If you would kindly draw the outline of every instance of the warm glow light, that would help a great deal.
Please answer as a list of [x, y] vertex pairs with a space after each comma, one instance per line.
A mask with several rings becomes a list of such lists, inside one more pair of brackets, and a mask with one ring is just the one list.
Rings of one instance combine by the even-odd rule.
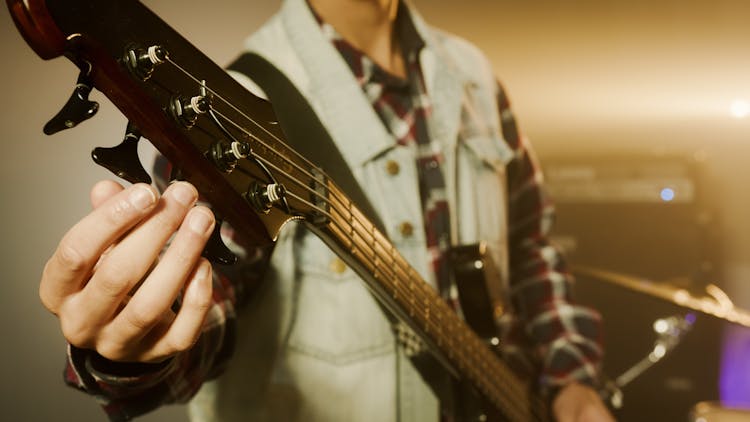
[[731, 116], [737, 119], [742, 119], [750, 115], [750, 104], [747, 100], [739, 99], [735, 99], [730, 105], [730, 112]]
[[669, 329], [669, 323], [664, 319], [658, 319], [654, 322], [653, 327], [654, 331], [659, 334], [663, 334], [667, 332]]

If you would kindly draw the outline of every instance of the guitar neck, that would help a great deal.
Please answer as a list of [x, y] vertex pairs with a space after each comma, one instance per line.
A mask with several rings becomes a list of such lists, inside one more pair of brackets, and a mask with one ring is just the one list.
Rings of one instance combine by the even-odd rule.
[[284, 142], [285, 138], [271, 105], [246, 91], [220, 68], [137, 0], [5, 0], [17, 26], [29, 44], [44, 59], [65, 55], [81, 68], [82, 75], [107, 96], [154, 146], [178, 166], [181, 177], [193, 183], [219, 214], [250, 241], [260, 245], [274, 239], [283, 225], [291, 219], [302, 219], [360, 275], [373, 293], [391, 312], [409, 325], [431, 349], [439, 360], [458, 377], [472, 384], [489, 405], [509, 421], [547, 420], [546, 407], [494, 352], [476, 335], [418, 274], [364, 215], [316, 166]]
[[328, 223], [312, 228], [353, 270], [359, 274], [376, 297], [387, 309], [411, 327], [429, 347], [438, 359], [459, 378], [468, 381], [494, 407], [508, 420], [519, 421], [547, 420], [547, 406], [487, 345], [407, 262], [387, 239], [333, 183], [328, 182]]

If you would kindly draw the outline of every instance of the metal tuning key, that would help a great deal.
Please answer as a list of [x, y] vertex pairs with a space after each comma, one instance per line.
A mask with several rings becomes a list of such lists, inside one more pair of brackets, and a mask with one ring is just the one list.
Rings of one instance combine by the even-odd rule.
[[122, 59], [128, 69], [132, 74], [145, 81], [150, 78], [155, 68], [166, 61], [169, 56], [167, 51], [161, 46], [157, 45], [153, 45], [147, 48], [141, 48], [134, 46], [128, 49]]
[[45, 134], [50, 135], [76, 126], [80, 123], [94, 116], [99, 108], [99, 103], [89, 100], [89, 95], [93, 87], [90, 75], [91, 68], [89, 63], [85, 63], [78, 77], [75, 89], [66, 103], [56, 115], [46, 123], [43, 129]]
[[252, 152], [249, 144], [238, 141], [234, 141], [230, 144], [219, 140], [212, 145], [207, 155], [218, 168], [225, 173], [229, 173], [233, 171], [239, 160], [247, 158], [250, 153]]
[[138, 156], [138, 144], [141, 134], [135, 125], [130, 121], [127, 126], [123, 141], [118, 145], [114, 147], [97, 147], [92, 152], [92, 158], [98, 164], [106, 168], [115, 174], [131, 183], [151, 183], [151, 178], [144, 168]]
[[285, 198], [286, 191], [284, 185], [277, 183], [263, 184], [256, 182], [252, 182], [244, 196], [246, 200], [250, 203], [257, 212], [266, 214], [270, 212], [271, 208], [275, 205], [280, 205], [289, 212], [289, 207]]
[[212, 110], [211, 98], [205, 85], [205, 80], [200, 87], [200, 94], [189, 98], [181, 96], [177, 96], [172, 99], [170, 103], [169, 109], [174, 119], [184, 127], [188, 129], [193, 127], [199, 115], [205, 114]]

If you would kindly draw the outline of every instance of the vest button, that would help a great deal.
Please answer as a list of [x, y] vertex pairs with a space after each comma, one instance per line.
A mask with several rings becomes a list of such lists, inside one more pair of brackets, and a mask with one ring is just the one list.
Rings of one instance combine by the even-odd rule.
[[344, 261], [342, 260], [338, 257], [334, 257], [331, 261], [329, 265], [329, 269], [334, 273], [339, 274], [341, 274], [346, 271], [347, 267]]
[[397, 175], [400, 171], [400, 166], [397, 161], [392, 160], [388, 160], [386, 163], [385, 168], [386, 166], [386, 171], [389, 175], [393, 176]]
[[412, 224], [408, 222], [404, 222], [399, 225], [399, 232], [405, 237], [411, 237], [414, 233], [414, 228]]

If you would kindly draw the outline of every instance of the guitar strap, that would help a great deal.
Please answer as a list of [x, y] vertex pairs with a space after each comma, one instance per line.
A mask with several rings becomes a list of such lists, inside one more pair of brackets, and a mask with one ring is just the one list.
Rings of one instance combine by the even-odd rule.
[[[331, 137], [306, 99], [286, 76], [275, 66], [260, 55], [248, 52], [243, 54], [226, 68], [241, 73], [247, 76], [265, 92], [275, 111], [288, 145], [320, 168], [337, 183], [338, 187], [354, 202], [368, 219], [385, 235], [385, 228], [374, 208], [364, 193]], [[409, 358], [422, 377], [440, 399], [443, 414], [455, 413], [450, 381], [446, 373], [430, 353], [420, 353]], [[389, 318], [392, 324], [397, 324], [397, 319], [381, 305], [385, 315]]]
[[334, 142], [309, 103], [288, 78], [274, 65], [256, 53], [247, 52], [243, 54], [228, 66], [228, 70], [239, 72], [249, 77], [265, 92], [275, 111], [288, 145], [310, 161], [321, 168], [359, 208], [381, 233], [386, 234], [384, 226], [374, 208], [364, 193]]

